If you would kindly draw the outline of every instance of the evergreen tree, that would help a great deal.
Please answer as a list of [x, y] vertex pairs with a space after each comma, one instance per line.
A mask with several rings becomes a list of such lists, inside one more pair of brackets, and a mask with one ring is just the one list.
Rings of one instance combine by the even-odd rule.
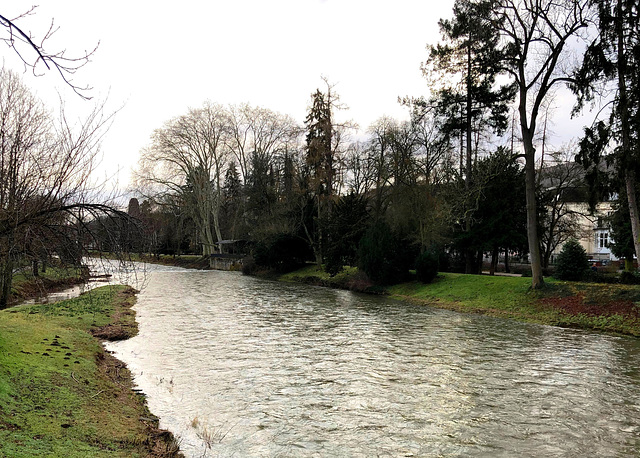
[[454, 246], [458, 251], [472, 253], [473, 269], [472, 273], [480, 273], [483, 252], [488, 251], [492, 253], [492, 261], [491, 272], [495, 272], [499, 252], [510, 250], [525, 252], [527, 246], [524, 170], [511, 153], [504, 148], [500, 148], [490, 156], [478, 162], [473, 186], [467, 194], [461, 181], [449, 188], [449, 200], [453, 205], [464, 206], [458, 202], [467, 198], [474, 202], [473, 223], [470, 231], [465, 230], [464, 221], [458, 218], [454, 224]]
[[369, 217], [366, 198], [352, 192], [339, 200], [335, 206], [329, 222], [327, 234], [328, 238], [325, 261], [326, 263], [325, 270], [333, 276], [342, 270], [344, 265], [356, 266], [358, 245], [366, 229]]
[[583, 279], [589, 270], [588, 256], [585, 250], [574, 238], [564, 244], [557, 261], [555, 276], [561, 280], [578, 281]]
[[307, 163], [310, 167], [315, 186], [315, 192], [319, 195], [331, 195], [332, 189], [331, 182], [333, 174], [333, 158], [331, 148], [331, 110], [327, 95], [323, 93], [318, 89], [312, 96], [312, 105], [305, 121], [307, 132], [306, 137]]
[[231, 162], [225, 174], [225, 178], [223, 184], [221, 214], [222, 231], [229, 239], [236, 239], [240, 237], [242, 223], [241, 218], [243, 210], [242, 187], [238, 170], [235, 162]]
[[[496, 6], [495, 0], [456, 0], [453, 10], [453, 18], [438, 21], [444, 42], [430, 48], [429, 60], [423, 70], [439, 88], [430, 102], [444, 121], [442, 128], [447, 132], [458, 130], [465, 134], [466, 167], [465, 165], [466, 182], [470, 182], [472, 171], [472, 160], [474, 149], [474, 136], [476, 151], [478, 144], [478, 133], [488, 127], [499, 133], [504, 131], [508, 124], [509, 104], [515, 96], [515, 85], [496, 85], [496, 79], [502, 72], [502, 62], [503, 54], [499, 46], [499, 32], [494, 26]], [[443, 85], [443, 80], [454, 81], [455, 85], [447, 84]]]
[[[430, 57], [424, 69], [425, 73], [437, 74], [442, 77], [433, 80], [440, 87], [430, 101], [443, 123], [442, 130], [451, 136], [455, 130], [460, 132], [461, 146], [464, 145], [466, 159], [464, 169], [465, 185], [468, 195], [472, 185], [473, 161], [474, 150], [477, 154], [480, 133], [487, 129], [500, 133], [505, 130], [508, 124], [508, 105], [515, 95], [515, 84], [497, 86], [496, 79], [502, 72], [502, 52], [499, 46], [499, 32], [493, 25], [496, 20], [496, 2], [492, 0], [456, 0], [453, 10], [454, 14], [452, 20], [441, 20], [439, 23], [444, 43], [430, 47]], [[465, 207], [465, 231], [470, 232], [472, 223], [471, 201]], [[467, 252], [466, 272], [472, 274], [474, 257], [471, 252]], [[456, 85], [443, 85], [442, 79], [455, 81], [458, 75], [462, 75]], [[461, 149], [461, 170], [463, 153]]]
[[622, 192], [612, 205], [613, 211], [609, 219], [609, 223], [611, 227], [611, 239], [613, 240], [610, 244], [611, 251], [616, 257], [625, 259], [625, 270], [629, 271], [633, 271], [633, 259], [635, 252], [634, 240], [631, 226], [631, 222], [628, 207], [628, 199], [625, 192]]
[[526, 251], [527, 240], [526, 229], [525, 193], [524, 172], [522, 167], [510, 153], [504, 149], [499, 149], [495, 154], [479, 163], [478, 172], [484, 183], [475, 217], [478, 222], [472, 230], [478, 248], [492, 253], [491, 273], [495, 273], [499, 252], [511, 250]]
[[392, 229], [390, 225], [382, 220], [378, 220], [368, 227], [360, 241], [358, 251], [358, 267], [374, 282], [379, 285], [389, 285], [404, 281], [408, 278], [410, 268], [415, 259], [416, 255], [410, 248], [401, 235]]
[[332, 114], [332, 108], [336, 100], [329, 85], [326, 94], [317, 89], [312, 95], [312, 104], [305, 121], [307, 131], [306, 138], [306, 162], [309, 169], [309, 184], [316, 201], [317, 216], [314, 223], [312, 240], [310, 240], [318, 265], [322, 264], [324, 251], [323, 242], [323, 225], [331, 214], [333, 199], [335, 170], [334, 153], [332, 146], [333, 131]]
[[580, 144], [581, 148], [578, 160], [585, 168], [592, 188], [601, 193], [617, 189], [626, 193], [631, 228], [636, 256], [640, 256], [640, 217], [636, 195], [636, 182], [640, 173], [640, 6], [636, 0], [591, 0], [598, 12], [598, 34], [586, 51], [582, 67], [574, 73], [575, 81], [572, 87], [579, 97], [576, 110], [581, 109], [584, 103], [597, 97], [604, 85], [612, 85], [615, 89], [612, 111], [608, 120], [596, 123], [594, 127], [585, 129], [585, 134]]

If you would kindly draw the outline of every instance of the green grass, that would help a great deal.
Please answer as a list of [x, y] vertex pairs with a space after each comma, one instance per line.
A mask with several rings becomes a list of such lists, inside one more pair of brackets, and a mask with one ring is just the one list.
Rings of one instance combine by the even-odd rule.
[[522, 277], [508, 277], [471, 275], [448, 273], [440, 273], [433, 283], [427, 285], [416, 282], [401, 284], [387, 288], [390, 294], [400, 296], [408, 296], [424, 300], [447, 301], [453, 303], [458, 303], [461, 308], [474, 309], [517, 309], [521, 308], [523, 296], [528, 300], [524, 302], [531, 302], [528, 294], [531, 283], [530, 279]]
[[357, 267], [345, 266], [343, 270], [333, 277], [315, 264], [310, 264], [300, 269], [283, 275], [278, 278], [282, 281], [294, 282], [307, 281], [314, 279], [323, 282], [341, 284], [354, 276], [357, 272]]
[[144, 445], [148, 441], [146, 426], [140, 421], [140, 417], [150, 417], [142, 399], [132, 391], [130, 374], [119, 362], [105, 352], [99, 341], [88, 332], [92, 328], [109, 324], [123, 305], [127, 310], [134, 298], [129, 288], [121, 286], [106, 286], [92, 291], [74, 299], [52, 304], [16, 307], [0, 312], [0, 456], [29, 457], [146, 456]]
[[[469, 313], [477, 313], [543, 324], [588, 329], [628, 335], [640, 336], [640, 321], [633, 312], [633, 302], [640, 302], [640, 286], [557, 281], [551, 278], [545, 279], [546, 288], [534, 292], [530, 288], [530, 278], [521, 277], [483, 276], [446, 273], [441, 273], [433, 284], [407, 283], [390, 287], [386, 290], [394, 297], [437, 307]], [[619, 303], [624, 303], [626, 308], [620, 312], [615, 306]]]

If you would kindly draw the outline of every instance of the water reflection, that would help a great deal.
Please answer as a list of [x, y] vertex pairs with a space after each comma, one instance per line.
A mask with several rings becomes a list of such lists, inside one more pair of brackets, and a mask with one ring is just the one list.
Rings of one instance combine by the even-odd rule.
[[136, 307], [141, 332], [136, 338], [110, 346], [130, 366], [140, 387], [147, 393], [151, 410], [163, 419], [161, 424], [181, 437], [183, 450], [192, 456], [562, 456], [584, 454], [590, 456], [626, 456], [640, 454], [640, 378], [637, 371], [640, 355], [638, 340], [505, 321], [402, 304], [384, 298], [356, 295], [348, 292], [269, 282], [225, 272], [155, 272], [150, 273]]

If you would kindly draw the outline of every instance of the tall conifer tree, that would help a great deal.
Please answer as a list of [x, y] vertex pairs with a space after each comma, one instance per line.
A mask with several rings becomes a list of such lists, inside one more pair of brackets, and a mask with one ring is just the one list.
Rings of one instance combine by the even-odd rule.
[[[596, 98], [603, 86], [613, 85], [615, 92], [612, 109], [608, 121], [598, 121], [593, 127], [585, 129], [585, 135], [580, 143], [581, 149], [578, 160], [586, 169], [593, 188], [609, 185], [626, 195], [636, 256], [640, 259], [640, 216], [636, 196], [637, 181], [640, 171], [640, 8], [637, 0], [593, 0], [592, 4], [598, 9], [598, 34], [585, 53], [583, 65], [576, 73], [572, 87], [579, 97], [576, 109], [580, 109], [585, 102]], [[601, 164], [608, 165], [606, 170]]]
[[[508, 125], [508, 105], [515, 95], [515, 88], [513, 84], [497, 85], [496, 79], [502, 71], [503, 54], [499, 46], [499, 34], [494, 25], [496, 20], [496, 2], [492, 0], [456, 0], [453, 11], [453, 18], [440, 20], [439, 24], [442, 35], [443, 42], [431, 47], [429, 59], [423, 70], [434, 86], [435, 91], [430, 101], [437, 114], [443, 121], [443, 130], [453, 136], [458, 132], [461, 140], [461, 169], [464, 169], [465, 187], [469, 196], [472, 184], [474, 145], [477, 152], [480, 134], [488, 129], [501, 134]], [[474, 263], [476, 255], [469, 251], [465, 256], [467, 260], [466, 273], [472, 273], [478, 270]], [[467, 233], [471, 230], [472, 211], [468, 207], [465, 211], [465, 223]], [[456, 85], [445, 84], [444, 80], [457, 81]], [[463, 153], [466, 159], [464, 167], [462, 159]]]

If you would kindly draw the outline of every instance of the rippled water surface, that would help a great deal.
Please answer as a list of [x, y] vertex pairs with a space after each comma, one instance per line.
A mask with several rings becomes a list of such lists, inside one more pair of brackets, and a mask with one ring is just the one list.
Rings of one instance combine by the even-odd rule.
[[640, 345], [639, 340], [514, 322], [409, 305], [382, 298], [292, 284], [274, 283], [233, 273], [210, 271], [157, 271], [151, 272], [136, 305], [141, 333], [133, 339], [108, 346], [128, 364], [148, 398], [150, 409], [161, 418], [161, 426], [176, 433], [187, 456], [488, 456], [640, 456]]

